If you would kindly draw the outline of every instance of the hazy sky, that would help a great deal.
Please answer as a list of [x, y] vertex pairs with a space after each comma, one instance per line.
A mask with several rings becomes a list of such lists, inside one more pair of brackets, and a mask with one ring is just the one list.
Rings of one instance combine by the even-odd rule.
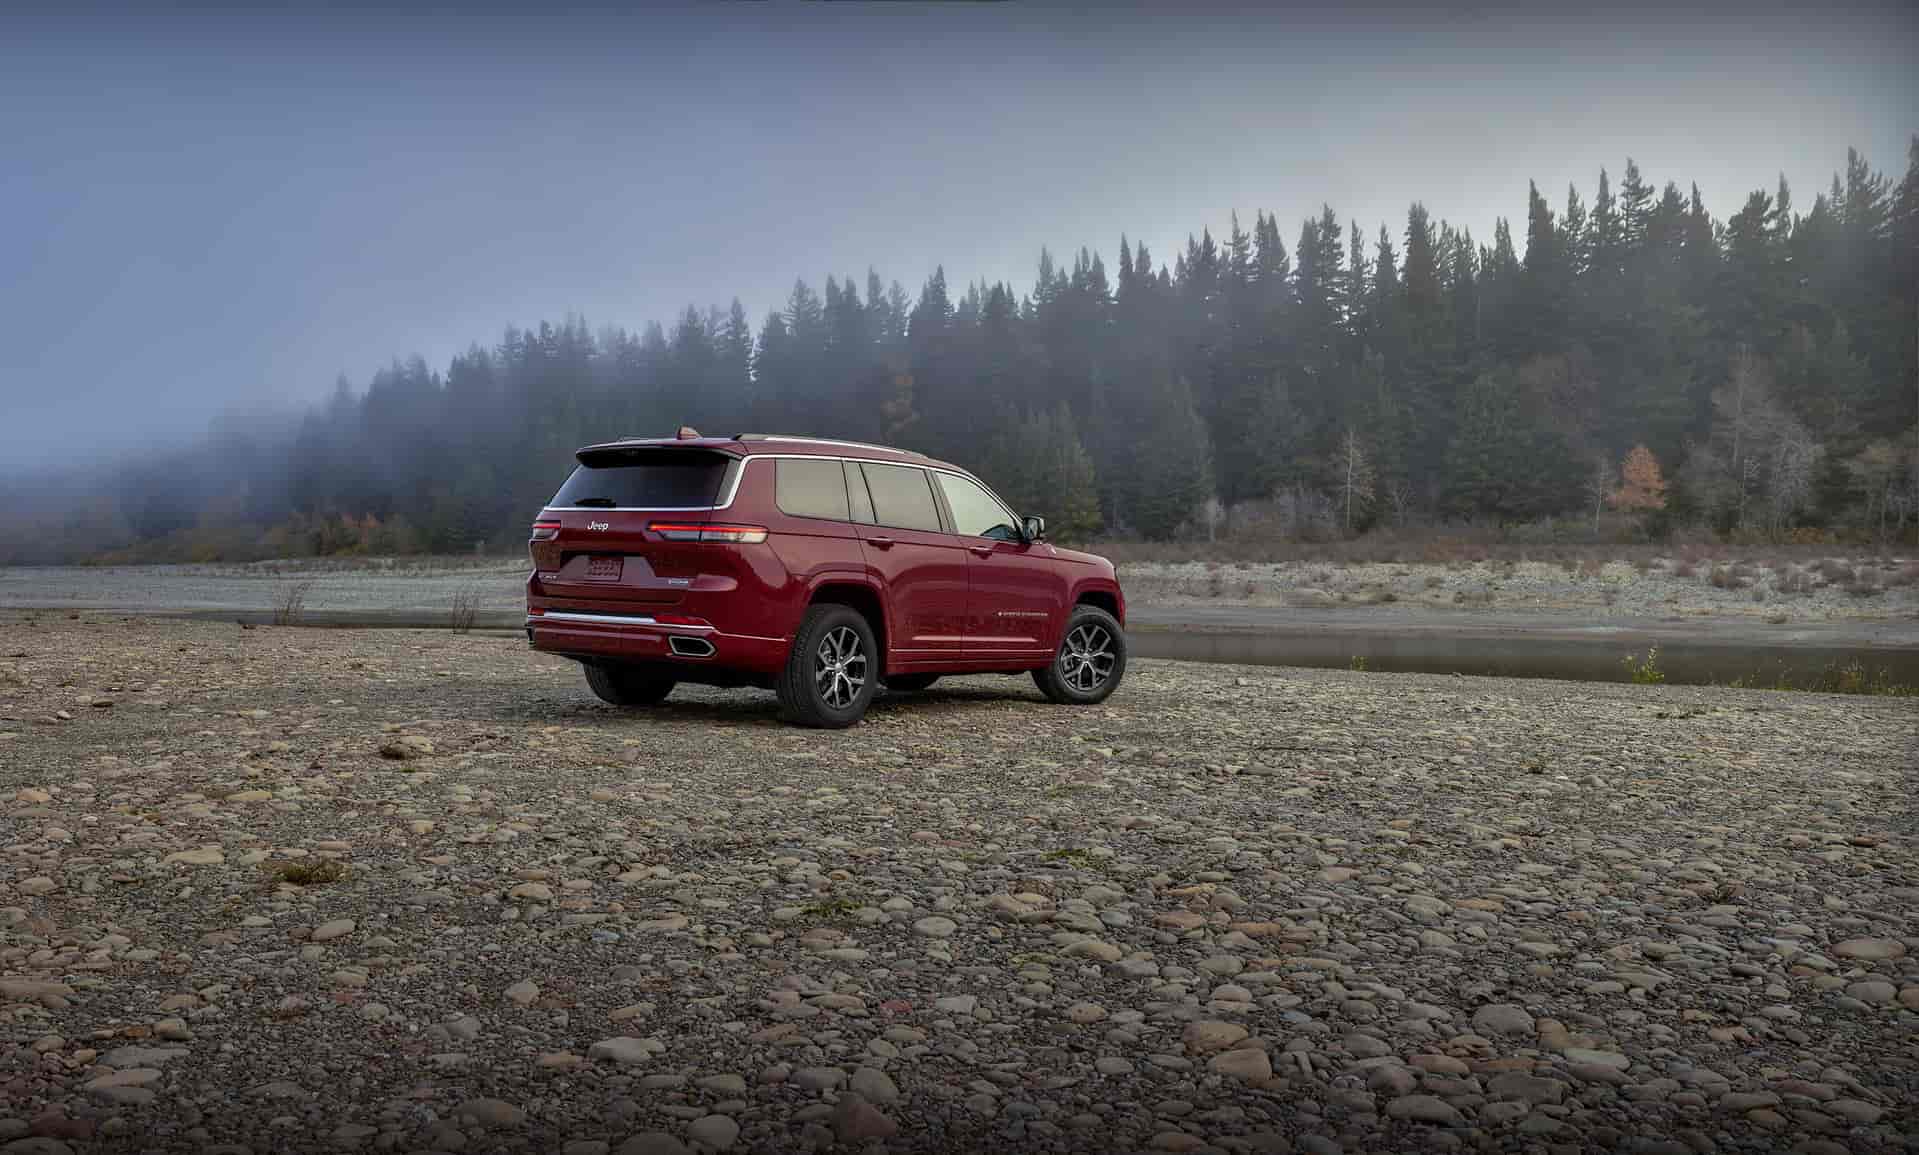
[[494, 342], [505, 325], [576, 314], [629, 327], [739, 295], [757, 323], [798, 277], [879, 273], [916, 291], [938, 261], [952, 282], [1007, 278], [1026, 291], [1041, 244], [1061, 254], [1090, 245], [1112, 260], [1123, 230], [1168, 263], [1189, 230], [1276, 211], [1288, 246], [1319, 203], [1400, 234], [1410, 199], [1486, 238], [1496, 215], [1523, 220], [1527, 179], [1537, 179], [1557, 210], [1574, 179], [1588, 204], [1601, 165], [1617, 176], [1630, 154], [1654, 183], [1696, 181], [1718, 217], [1785, 171], [1802, 212], [1855, 144], [1896, 181], [1919, 122], [1919, 20], [1910, 4], [1599, 5], [1456, 8], [1194, 7], [1121, 11], [1032, 5], [777, 3], [647, 9], [453, 5], [397, 16], [367, 8], [258, 13], [235, 6], [171, 12], [47, 3], [37, 17], [11, 9], [0, 41], [0, 471], [66, 452], [74, 440], [109, 451], [202, 429], [216, 410], [288, 405], [325, 394], [342, 371], [358, 385], [391, 356], [420, 352], [437, 368], [470, 341]]

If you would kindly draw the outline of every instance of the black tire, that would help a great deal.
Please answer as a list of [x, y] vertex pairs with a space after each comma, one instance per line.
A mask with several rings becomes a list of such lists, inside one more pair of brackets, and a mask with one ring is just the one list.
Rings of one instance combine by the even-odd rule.
[[645, 706], [657, 704], [669, 695], [677, 683], [671, 677], [641, 668], [590, 663], [582, 665], [588, 685], [601, 700], [617, 706]]
[[1034, 681], [1049, 700], [1062, 704], [1085, 705], [1103, 701], [1117, 688], [1124, 676], [1128, 652], [1124, 631], [1110, 614], [1091, 604], [1080, 604], [1070, 613], [1055, 660], [1046, 667], [1032, 671]]
[[879, 684], [880, 659], [874, 633], [865, 616], [849, 606], [834, 604], [821, 604], [810, 607], [796, 635], [785, 667], [775, 686], [785, 717], [796, 724], [820, 728], [844, 728], [861, 719], [870, 704]]
[[903, 692], [915, 692], [925, 690], [938, 681], [940, 674], [901, 674], [887, 677], [884, 681], [888, 690]]

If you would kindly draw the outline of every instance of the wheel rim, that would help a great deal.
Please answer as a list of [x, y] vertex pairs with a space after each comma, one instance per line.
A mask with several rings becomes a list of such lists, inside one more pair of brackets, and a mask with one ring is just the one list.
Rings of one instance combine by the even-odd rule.
[[867, 658], [859, 634], [847, 625], [828, 631], [816, 650], [815, 665], [816, 688], [821, 699], [831, 708], [844, 709], [851, 705], [865, 686], [867, 679]]
[[1056, 661], [1057, 673], [1066, 685], [1081, 693], [1088, 693], [1104, 685], [1118, 663], [1114, 637], [1105, 627], [1096, 623], [1088, 623], [1077, 627], [1068, 634]]

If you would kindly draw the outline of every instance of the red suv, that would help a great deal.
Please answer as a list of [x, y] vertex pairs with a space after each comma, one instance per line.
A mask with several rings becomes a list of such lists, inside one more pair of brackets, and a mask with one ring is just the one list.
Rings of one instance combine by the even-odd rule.
[[1048, 544], [1042, 518], [1018, 516], [968, 472], [911, 452], [857, 443], [772, 435], [705, 438], [684, 429], [677, 439], [624, 439], [580, 449], [577, 467], [533, 525], [526, 629], [532, 648], [579, 660], [596, 695], [617, 705], [657, 704], [680, 682], [775, 689], [789, 719], [812, 726], [844, 727], [860, 719], [881, 684], [894, 691], [923, 690], [943, 674], [1029, 671], [1048, 698], [1060, 703], [1099, 703], [1117, 687], [1125, 672], [1124, 600], [1110, 561]]

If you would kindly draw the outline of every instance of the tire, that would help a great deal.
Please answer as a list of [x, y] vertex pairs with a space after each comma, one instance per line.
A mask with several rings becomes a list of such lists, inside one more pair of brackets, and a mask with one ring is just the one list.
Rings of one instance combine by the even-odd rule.
[[583, 667], [588, 685], [601, 700], [616, 706], [645, 706], [657, 704], [666, 698], [675, 686], [675, 679], [643, 668], [587, 663]]
[[796, 634], [786, 665], [775, 686], [785, 717], [796, 724], [818, 728], [845, 728], [861, 719], [871, 702], [879, 684], [879, 656], [874, 633], [866, 618], [854, 608], [837, 604], [821, 604], [810, 607]]
[[884, 678], [886, 688], [891, 691], [906, 692], [915, 692], [927, 689], [939, 680], [940, 674], [900, 674]]
[[1116, 689], [1124, 677], [1128, 652], [1124, 631], [1110, 614], [1093, 605], [1080, 604], [1070, 613], [1055, 660], [1046, 667], [1032, 671], [1034, 681], [1049, 700], [1059, 704], [1086, 705], [1102, 702]]

